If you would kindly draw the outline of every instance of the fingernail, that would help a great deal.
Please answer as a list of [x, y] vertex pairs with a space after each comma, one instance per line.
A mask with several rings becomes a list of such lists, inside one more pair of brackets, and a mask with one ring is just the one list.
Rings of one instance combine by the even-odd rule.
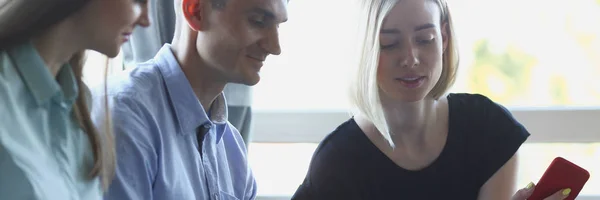
[[562, 191], [563, 196], [567, 196], [571, 193], [571, 189], [569, 188], [566, 189]]
[[526, 189], [531, 189], [533, 186], [534, 185], [533, 182], [530, 182], [526, 187]]

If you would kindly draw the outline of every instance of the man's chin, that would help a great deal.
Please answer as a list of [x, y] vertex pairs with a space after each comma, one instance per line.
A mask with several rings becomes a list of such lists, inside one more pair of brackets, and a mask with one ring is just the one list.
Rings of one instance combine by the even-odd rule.
[[260, 79], [260, 76], [256, 75], [257, 76], [249, 77], [244, 77], [242, 80], [238, 81], [234, 81], [234, 83], [241, 84], [249, 86], [253, 86], [259, 83]]
[[259, 83], [260, 79], [259, 77], [258, 79], [250, 81], [248, 81], [242, 84], [249, 86], [253, 86]]

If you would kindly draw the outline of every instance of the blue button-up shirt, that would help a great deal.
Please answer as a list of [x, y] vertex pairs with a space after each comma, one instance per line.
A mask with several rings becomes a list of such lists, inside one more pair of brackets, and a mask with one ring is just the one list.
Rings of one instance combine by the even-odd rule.
[[[255, 180], [248, 165], [245, 145], [237, 130], [227, 120], [227, 110], [225, 100], [222, 94], [214, 101], [207, 115], [173, 54], [169, 45], [165, 45], [153, 59], [121, 74], [109, 78], [107, 94], [116, 142], [117, 160], [116, 177], [104, 198], [108, 200], [234, 200], [254, 199], [257, 191]], [[95, 109], [93, 113], [94, 122], [99, 123], [106, 116], [102, 109]], [[103, 102], [102, 87], [98, 87], [94, 93], [95, 102]], [[198, 145], [198, 129], [207, 130], [201, 145]]]
[[70, 65], [63, 65], [56, 76], [52, 74], [32, 44], [28, 42], [0, 52], [0, 200], [22, 199], [75, 200], [90, 200], [101, 199], [102, 191], [98, 177], [91, 179], [87, 177], [93, 164], [93, 155], [89, 139], [73, 116], [73, 106], [78, 94], [78, 86]]

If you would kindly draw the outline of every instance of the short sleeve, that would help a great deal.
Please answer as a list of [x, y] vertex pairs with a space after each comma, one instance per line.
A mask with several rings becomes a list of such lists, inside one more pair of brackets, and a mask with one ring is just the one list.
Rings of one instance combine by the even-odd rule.
[[476, 104], [480, 106], [481, 121], [480, 122], [481, 131], [476, 135], [478, 135], [476, 144], [479, 144], [474, 149], [477, 156], [478, 164], [477, 168], [478, 174], [476, 178], [478, 185], [483, 185], [490, 178], [506, 163], [514, 156], [520, 147], [526, 140], [530, 134], [522, 124], [515, 119], [508, 109], [501, 105], [496, 103], [484, 96], [479, 97], [481, 102]]

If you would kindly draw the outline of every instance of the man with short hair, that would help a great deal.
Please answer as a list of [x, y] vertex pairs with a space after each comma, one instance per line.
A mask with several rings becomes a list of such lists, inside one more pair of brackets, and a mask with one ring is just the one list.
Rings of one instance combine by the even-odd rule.
[[[247, 163], [246, 148], [241, 136], [227, 120], [227, 110], [225, 98], [222, 93], [226, 83], [237, 83], [254, 86], [260, 79], [259, 72], [267, 56], [280, 54], [278, 25], [287, 20], [287, 0], [177, 0], [175, 6], [177, 20], [173, 42], [163, 46], [154, 58], [126, 72], [109, 78], [107, 94], [100, 89], [94, 91], [94, 99], [101, 100], [106, 95], [109, 100], [109, 108], [113, 123], [113, 131], [116, 138], [117, 164], [116, 176], [104, 198], [119, 200], [125, 199], [140, 200], [163, 199], [167, 200], [218, 199], [254, 199], [257, 191], [255, 180]], [[99, 106], [94, 106], [93, 117], [96, 123], [106, 115]]]

